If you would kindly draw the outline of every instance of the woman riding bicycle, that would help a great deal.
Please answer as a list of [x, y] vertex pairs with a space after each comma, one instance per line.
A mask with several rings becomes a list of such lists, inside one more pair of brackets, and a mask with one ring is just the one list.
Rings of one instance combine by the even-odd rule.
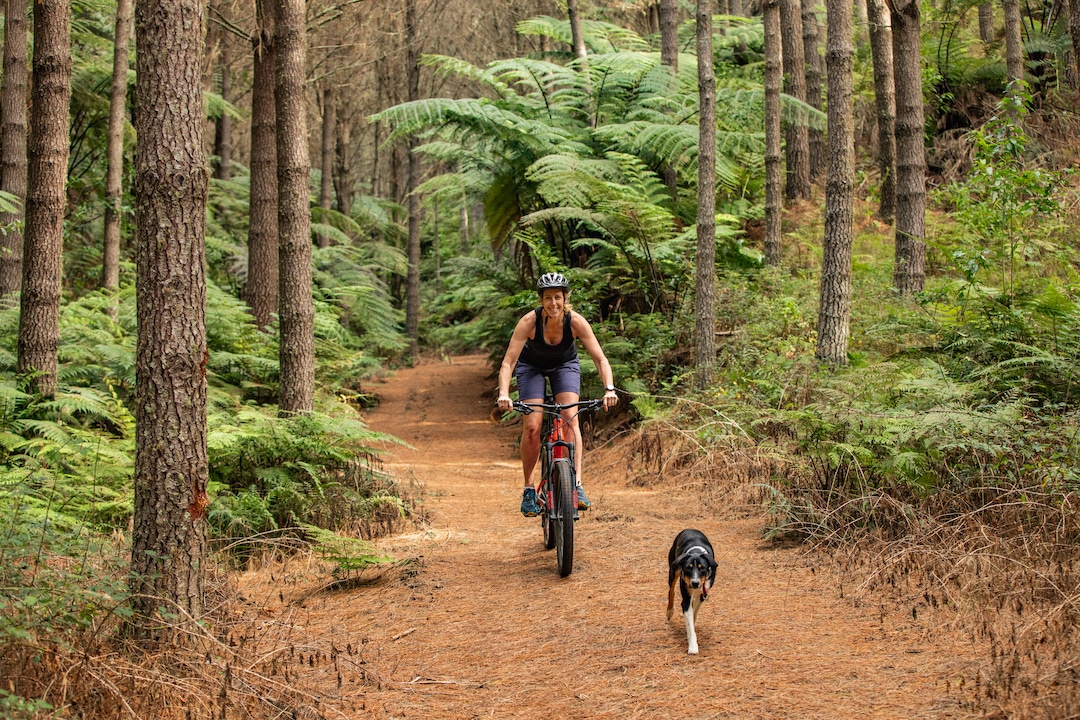
[[[604, 405], [605, 411], [618, 403], [611, 367], [598, 342], [588, 321], [568, 307], [569, 283], [562, 273], [553, 272], [542, 275], [536, 283], [542, 306], [529, 312], [518, 321], [500, 367], [498, 407], [505, 412], [513, 408], [509, 394], [511, 374], [516, 375], [519, 400], [526, 403], [542, 403], [545, 395], [545, 377], [550, 380], [552, 393], [556, 403], [567, 404], [578, 402], [580, 392], [580, 367], [574, 338], [578, 338], [593, 360], [605, 388]], [[524, 415], [520, 449], [525, 483], [521, 511], [528, 518], [540, 513], [532, 475], [540, 454], [542, 414]], [[578, 506], [580, 510], [588, 509], [590, 504], [581, 486], [581, 435], [575, 407], [564, 410], [563, 414], [573, 430], [575, 469], [578, 480]]]

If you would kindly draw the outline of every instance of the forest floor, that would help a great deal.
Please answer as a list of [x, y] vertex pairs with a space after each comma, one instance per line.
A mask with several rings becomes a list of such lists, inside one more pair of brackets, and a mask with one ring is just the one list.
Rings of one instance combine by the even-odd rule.
[[[325, 717], [364, 718], [752, 718], [977, 718], [975, 698], [984, 651], [947, 627], [889, 606], [845, 599], [838, 577], [806, 548], [763, 540], [761, 514], [709, 512], [689, 486], [635, 487], [608, 461], [612, 448], [594, 448], [585, 455], [584, 481], [593, 506], [576, 525], [574, 571], [567, 579], [558, 577], [554, 553], [543, 549], [539, 521], [519, 514], [521, 474], [516, 445], [520, 426], [496, 423], [489, 391], [494, 383], [484, 356], [466, 356], [425, 362], [393, 374], [372, 389], [381, 402], [366, 413], [369, 426], [410, 443], [387, 448], [386, 467], [418, 488], [424, 525], [377, 541], [378, 548], [400, 561], [366, 573], [354, 585], [327, 591], [303, 563], [243, 575], [238, 589], [267, 615], [301, 630], [310, 647], [333, 647], [334, 659], [310, 649], [305, 662], [304, 638], [292, 639], [304, 671], [295, 677]], [[699, 655], [688, 656], [682, 616], [665, 621], [668, 549], [677, 531], [694, 526], [709, 535], [720, 564], [717, 582], [698, 618]]]

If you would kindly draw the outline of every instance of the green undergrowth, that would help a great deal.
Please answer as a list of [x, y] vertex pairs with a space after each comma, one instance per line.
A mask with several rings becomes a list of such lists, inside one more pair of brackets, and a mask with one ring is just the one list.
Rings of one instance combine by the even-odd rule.
[[[51, 400], [33, 395], [14, 371], [15, 353], [0, 349], [0, 673], [14, 682], [0, 696], [0, 717], [35, 717], [52, 713], [21, 681], [33, 682], [26, 662], [93, 651], [123, 625], [130, 608], [127, 579], [134, 494], [135, 297], [130, 286], [114, 297], [92, 292], [61, 307], [60, 390]], [[381, 367], [378, 336], [371, 347], [344, 326], [334, 305], [317, 301], [316, 336], [319, 358], [316, 411], [303, 417], [279, 418], [272, 402], [278, 380], [276, 336], [257, 330], [242, 304], [211, 284], [208, 290], [208, 443], [211, 564], [221, 567], [238, 566], [255, 553], [285, 554], [306, 550], [328, 563], [339, 577], [387, 560], [366, 539], [399, 526], [413, 511], [408, 491], [381, 470], [379, 449], [395, 439], [368, 429], [353, 405], [362, 381]], [[0, 348], [16, 347], [18, 308], [0, 311]]]

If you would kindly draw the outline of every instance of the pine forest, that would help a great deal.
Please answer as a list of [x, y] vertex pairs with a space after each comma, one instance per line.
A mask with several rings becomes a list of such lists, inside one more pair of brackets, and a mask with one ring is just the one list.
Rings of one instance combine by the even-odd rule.
[[[0, 138], [0, 718], [99, 718], [694, 717], [1077, 718], [1080, 708], [1080, 0], [398, 0], [7, 0], [4, 12]], [[560, 590], [553, 560], [518, 514], [523, 416], [497, 410], [499, 365], [520, 319], [538, 306], [537, 279], [549, 272], [565, 276], [572, 313], [586, 319], [609, 364], [619, 404], [582, 422], [592, 509], [581, 514], [572, 598], [606, 597], [619, 583], [598, 579], [604, 552], [627, 573], [658, 520], [650, 615], [669, 660], [579, 662], [564, 705], [527, 693], [459, 648], [457, 679], [424, 667], [455, 653], [424, 645], [434, 627], [342, 619], [334, 632], [296, 615], [334, 601], [398, 613], [429, 591], [434, 615], [452, 577], [507, 549], [538, 561], [536, 576], [502, 564], [488, 582], [507, 586], [506, 610], [476, 598], [476, 621], [447, 642], [483, 635], [484, 616], [512, 615], [516, 592], [540, 599]], [[751, 706], [750, 671], [735, 672], [734, 608], [718, 608], [739, 564], [723, 563], [701, 623], [702, 653], [688, 661], [681, 622], [661, 623], [669, 524], [733, 533], [745, 523], [753, 546], [809, 571], [831, 601], [878, 624], [883, 644], [896, 623], [944, 656], [971, 656], [961, 670], [926, 673], [943, 699], [922, 709], [856, 700], [824, 712], [829, 682]], [[456, 427], [475, 466], [498, 469], [497, 482], [474, 481], [477, 509], [518, 530], [458, 542], [454, 563], [399, 538], [436, 537], [459, 492], [421, 481], [394, 457], [409, 448], [451, 460], [432, 409], [389, 393], [394, 377], [465, 366], [477, 358]], [[648, 673], [672, 663], [699, 678], [730, 671], [733, 690], [709, 695], [706, 712]], [[523, 680], [561, 667], [546, 640], [496, 662]], [[587, 604], [562, 609], [611, 633], [583, 632], [584, 644], [633, 634], [635, 611], [606, 620]], [[607, 368], [581, 350], [581, 398], [604, 397]], [[253, 572], [281, 614], [255, 609]], [[759, 646], [754, 662], [787, 656], [786, 648]], [[611, 681], [625, 700], [589, 695]], [[430, 658], [407, 669], [409, 647]]]

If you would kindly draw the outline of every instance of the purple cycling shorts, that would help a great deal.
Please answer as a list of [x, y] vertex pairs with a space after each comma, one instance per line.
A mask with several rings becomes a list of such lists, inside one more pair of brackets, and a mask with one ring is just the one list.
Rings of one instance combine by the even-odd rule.
[[574, 358], [551, 369], [540, 369], [519, 361], [515, 369], [519, 400], [526, 400], [544, 399], [545, 395], [545, 377], [550, 380], [552, 394], [557, 396], [559, 393], [570, 392], [580, 395], [581, 377], [580, 365], [578, 359]]

